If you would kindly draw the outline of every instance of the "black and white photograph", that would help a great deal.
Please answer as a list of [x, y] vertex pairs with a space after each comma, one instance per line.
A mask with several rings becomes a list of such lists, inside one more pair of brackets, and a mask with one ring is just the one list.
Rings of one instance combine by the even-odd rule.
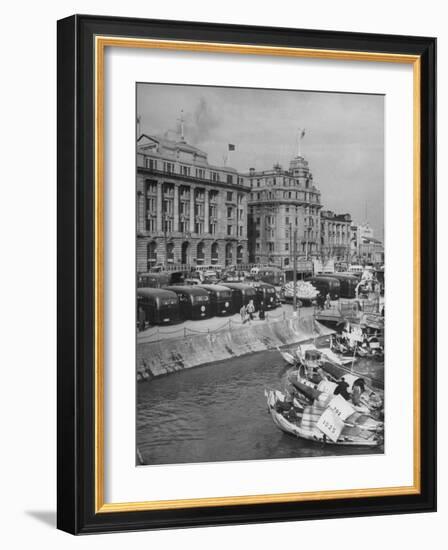
[[147, 465], [384, 453], [384, 402], [384, 97], [379, 95], [138, 83], [136, 91], [136, 188], [137, 372], [136, 453], [138, 465]]

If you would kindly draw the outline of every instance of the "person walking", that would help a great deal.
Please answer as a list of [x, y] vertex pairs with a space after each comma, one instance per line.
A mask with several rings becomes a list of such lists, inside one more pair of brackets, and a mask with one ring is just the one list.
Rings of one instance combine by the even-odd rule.
[[254, 318], [255, 307], [253, 301], [254, 300], [250, 300], [247, 306], [247, 312], [249, 316], [249, 320], [252, 321]]
[[243, 325], [246, 321], [246, 317], [247, 313], [246, 306], [245, 307], [244, 303], [240, 309], [240, 314], [242, 323]]

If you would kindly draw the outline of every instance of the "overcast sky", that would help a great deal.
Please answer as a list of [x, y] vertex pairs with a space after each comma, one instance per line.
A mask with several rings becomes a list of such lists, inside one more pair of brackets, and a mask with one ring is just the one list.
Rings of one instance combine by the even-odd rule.
[[[383, 238], [384, 202], [384, 96], [373, 95], [311, 92], [149, 84], [137, 84], [137, 113], [141, 118], [140, 131], [153, 135], [163, 135], [168, 131], [167, 138], [178, 139], [180, 112], [184, 112], [184, 132], [186, 141], [205, 151], [211, 164], [223, 165], [223, 156], [228, 154], [228, 165], [245, 172], [251, 167], [261, 170], [271, 168], [277, 161], [286, 169], [292, 157], [297, 155], [298, 129], [305, 128], [305, 135], [301, 143], [301, 153], [308, 161], [316, 184], [321, 191], [323, 207], [341, 213], [349, 212], [357, 223], [369, 220], [378, 238]], [[228, 153], [228, 144], [235, 144], [235, 151]]]

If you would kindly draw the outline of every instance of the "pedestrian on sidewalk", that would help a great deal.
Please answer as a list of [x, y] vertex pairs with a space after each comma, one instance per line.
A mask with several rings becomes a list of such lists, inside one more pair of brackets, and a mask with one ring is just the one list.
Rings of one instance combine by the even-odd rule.
[[250, 300], [247, 306], [247, 312], [249, 316], [249, 320], [252, 321], [254, 318], [255, 307], [253, 301], [254, 300]]
[[242, 323], [243, 325], [246, 321], [246, 318], [247, 314], [246, 305], [245, 307], [244, 303], [240, 309], [240, 314]]

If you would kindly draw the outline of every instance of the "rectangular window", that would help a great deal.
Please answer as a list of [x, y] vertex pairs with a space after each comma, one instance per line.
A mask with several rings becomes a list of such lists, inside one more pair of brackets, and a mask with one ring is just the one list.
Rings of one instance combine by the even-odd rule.
[[173, 173], [174, 171], [174, 164], [169, 162], [164, 162], [163, 164], [163, 168], [165, 172], [169, 173]]
[[149, 217], [151, 218], [147, 218], [146, 223], [146, 230], [152, 233], [156, 231], [156, 218], [155, 218]]
[[230, 236], [232, 235], [232, 225], [227, 225], [227, 235]]
[[146, 168], [153, 170], [157, 170], [157, 161], [158, 160], [154, 159], [145, 158], [145, 164]]
[[227, 192], [227, 198], [226, 200], [231, 202], [233, 199], [233, 193], [231, 192]]
[[232, 209], [233, 208], [229, 207], [227, 209], [227, 218], [232, 218], [232, 213], [233, 215]]
[[147, 182], [147, 188], [146, 186], [147, 194], [152, 194], [156, 195], [157, 193], [157, 189], [158, 185], [157, 182]]
[[227, 177], [227, 183], [229, 184], [233, 184], [233, 176], [228, 174]]

